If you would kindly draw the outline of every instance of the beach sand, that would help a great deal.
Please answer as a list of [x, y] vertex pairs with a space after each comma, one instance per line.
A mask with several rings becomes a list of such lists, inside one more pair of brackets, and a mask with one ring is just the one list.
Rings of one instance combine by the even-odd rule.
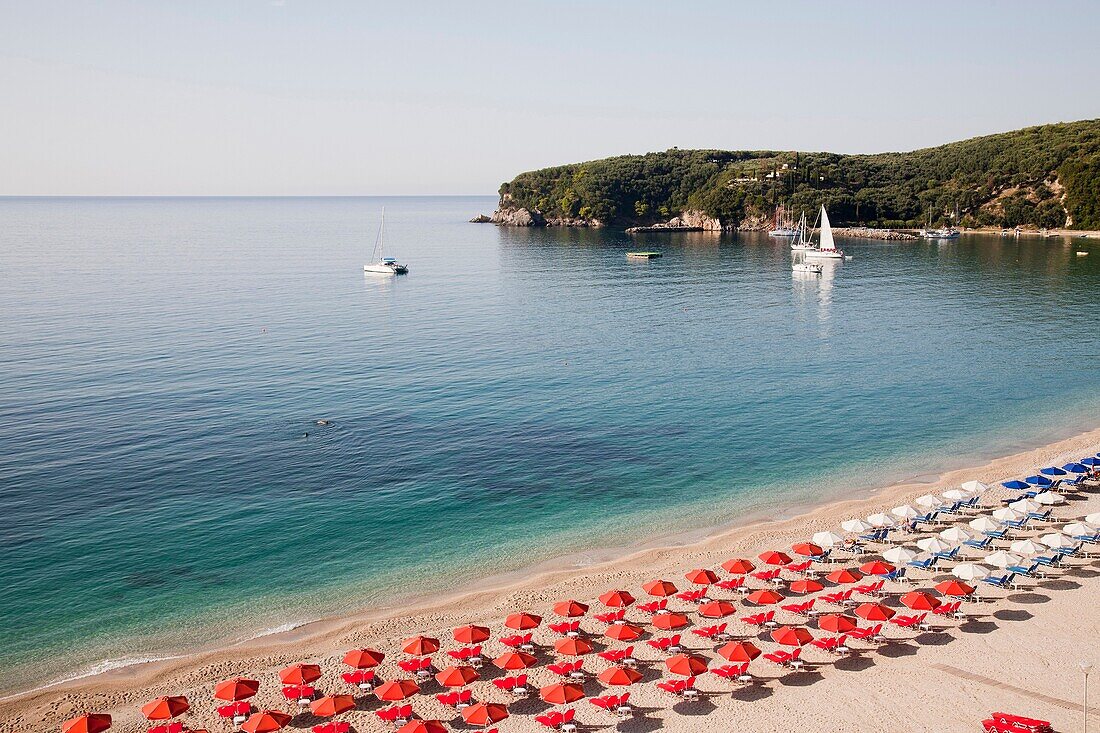
[[[581, 729], [643, 733], [654, 730], [837, 731], [980, 731], [979, 721], [994, 709], [1048, 719], [1061, 731], [1080, 729], [1081, 660], [1100, 661], [1100, 559], [1076, 559], [1044, 581], [1029, 581], [1018, 591], [980, 590], [995, 602], [966, 605], [966, 622], [935, 620], [941, 631], [917, 634], [887, 626], [887, 637], [906, 641], [878, 647], [853, 641], [856, 654], [840, 659], [813, 648], [803, 650], [809, 671], [790, 673], [760, 658], [749, 665], [758, 682], [750, 686], [735, 686], [709, 674], [699, 677], [700, 702], [678, 701], [652, 684], [665, 675], [658, 652], [640, 643], [635, 647], [646, 681], [629, 689], [638, 712], [622, 723], [584, 700], [575, 704]], [[137, 711], [143, 702], [162, 694], [187, 694], [193, 709], [184, 718], [189, 728], [229, 729], [214, 713], [213, 683], [239, 674], [261, 680], [255, 706], [292, 710], [279, 693], [278, 668], [300, 661], [319, 662], [325, 674], [317, 686], [324, 692], [348, 692], [339, 675], [344, 650], [373, 645], [389, 655], [378, 672], [385, 680], [408, 676], [398, 670], [400, 639], [422, 632], [442, 639], [444, 650], [456, 648], [449, 630], [471, 622], [491, 627], [494, 640], [506, 632], [501, 621], [512, 611], [527, 610], [547, 617], [535, 634], [540, 662], [553, 661], [550, 606], [568, 597], [591, 603], [607, 589], [625, 588], [642, 598], [641, 583], [659, 576], [687, 589], [683, 574], [694, 567], [714, 567], [732, 557], [754, 557], [765, 549], [784, 549], [822, 529], [838, 529], [841, 520], [885, 510], [925, 493], [942, 491], [972, 478], [991, 484], [1100, 450], [1100, 429], [939, 477], [932, 481], [891, 486], [864, 498], [832, 503], [792, 518], [734, 527], [692, 543], [646, 549], [586, 567], [534, 572], [461, 594], [319, 622], [231, 647], [125, 668], [0, 699], [0, 732], [57, 730], [62, 720], [85, 711], [110, 712], [116, 721], [113, 730], [136, 731], [149, 727]], [[511, 703], [512, 716], [499, 726], [503, 732], [540, 730], [532, 714], [548, 709], [536, 696], [516, 703], [488, 682], [498, 671], [487, 662], [482, 679], [471, 686], [476, 700]], [[456, 730], [469, 730], [454, 711], [433, 700], [440, 688], [432, 680], [412, 702], [418, 716], [453, 722]], [[371, 711], [383, 706], [368, 695], [359, 699], [359, 708], [343, 716], [357, 731], [388, 731]], [[1054, 510], [1057, 517], [1078, 517], [1100, 510], [1100, 491], [1094, 488]], [[717, 659], [713, 644], [685, 632], [685, 646]], [[738, 601], [738, 614], [728, 619], [733, 634], [754, 633], [737, 619], [750, 612]], [[542, 665], [529, 673], [535, 687], [558, 679]], [[307, 714], [294, 718], [289, 730], [305, 730], [322, 721]], [[914, 588], [929, 588], [942, 577], [918, 573]], [[585, 657], [585, 669], [594, 674], [608, 665], [593, 655]], [[982, 497], [984, 506], [997, 505], [1006, 492], [998, 488]], [[592, 678], [585, 688], [590, 697], [608, 692]], [[487, 656], [498, 656], [505, 648], [495, 641], [484, 644]], [[582, 626], [596, 634], [604, 627], [588, 617]], [[889, 584], [891, 606], [905, 586]], [[780, 610], [779, 620], [798, 618]], [[766, 652], [777, 648], [769, 641], [761, 644]], [[1091, 724], [1100, 726], [1100, 714], [1093, 714]], [[646, 618], [634, 609], [629, 618]]]

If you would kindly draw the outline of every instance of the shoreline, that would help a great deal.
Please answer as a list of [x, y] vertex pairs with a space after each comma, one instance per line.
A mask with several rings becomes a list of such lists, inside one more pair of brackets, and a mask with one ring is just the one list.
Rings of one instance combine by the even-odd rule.
[[[0, 729], [6, 719], [44, 706], [55, 710], [59, 700], [94, 700], [124, 708], [140, 703], [162, 690], [188, 689], [211, 683], [220, 675], [247, 672], [254, 675], [291, 661], [327, 659], [352, 646], [465, 622], [482, 621], [499, 616], [508, 608], [547, 606], [559, 597], [548, 594], [547, 588], [603, 586], [632, 577], [651, 577], [671, 561], [681, 566], [691, 556], [709, 556], [766, 535], [806, 536], [819, 528], [835, 525], [840, 519], [924, 493], [975, 478], [989, 483], [1050, 462], [1054, 457], [1095, 451], [1100, 442], [1100, 428], [1093, 429], [973, 463], [960, 456], [945, 461], [946, 465], [968, 462], [968, 466], [911, 476], [884, 486], [855, 488], [845, 496], [825, 498], [823, 502], [785, 506], [780, 512], [755, 511], [724, 524], [653, 537], [638, 546], [608, 547], [557, 557], [539, 564], [477, 580], [478, 588], [419, 597], [412, 595], [352, 613], [309, 621], [289, 628], [154, 661], [144, 661], [13, 692], [1, 697]], [[1046, 431], [1056, 435], [1068, 433], [1070, 429]], [[571, 591], [572, 596], [584, 599], [583, 592]]]

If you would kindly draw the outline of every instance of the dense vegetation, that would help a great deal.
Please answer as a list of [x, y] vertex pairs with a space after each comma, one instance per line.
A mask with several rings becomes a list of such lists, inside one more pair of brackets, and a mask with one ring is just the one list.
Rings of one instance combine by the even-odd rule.
[[860, 155], [766, 151], [669, 150], [665, 152], [623, 156], [523, 173], [501, 187], [502, 206], [538, 210], [545, 216], [593, 219], [612, 224], [650, 223], [665, 220], [687, 209], [699, 209], [731, 226], [751, 217], [769, 217], [777, 204], [811, 212], [824, 202], [834, 223], [891, 227], [920, 226], [930, 215], [935, 224], [954, 222], [966, 226], [1025, 226], [1100, 229], [1100, 119], [1028, 128], [904, 153]]

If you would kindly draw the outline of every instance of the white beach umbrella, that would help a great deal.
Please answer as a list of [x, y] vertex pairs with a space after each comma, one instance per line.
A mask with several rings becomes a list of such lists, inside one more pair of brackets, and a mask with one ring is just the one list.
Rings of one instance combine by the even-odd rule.
[[973, 495], [979, 495], [988, 490], [988, 486], [981, 482], [975, 480], [971, 480], [961, 484], [961, 489]]
[[919, 539], [916, 543], [918, 547], [927, 552], [931, 553], [944, 552], [949, 550], [955, 546], [936, 536]]
[[1036, 495], [1034, 501], [1040, 505], [1051, 506], [1063, 504], [1066, 502], [1065, 498], [1059, 493], [1052, 491], [1045, 491]]
[[867, 517], [867, 521], [872, 527], [879, 528], [885, 528], [894, 526], [897, 522], [893, 518], [886, 514], [882, 513], [876, 513]]
[[850, 519], [842, 522], [841, 527], [845, 532], [854, 533], [861, 533], [872, 529], [872, 526], [860, 519]]
[[897, 565], [904, 565], [918, 557], [919, 553], [910, 548], [898, 546], [899, 547], [892, 547], [883, 552], [884, 559]]
[[941, 496], [949, 501], [955, 502], [962, 501], [968, 498], [968, 494], [960, 489], [950, 489], [950, 490], [943, 492]]
[[1095, 534], [1097, 530], [1090, 524], [1078, 522], [1074, 522], [1063, 527], [1062, 532], [1067, 535], [1072, 536], [1078, 536], [1091, 535]]
[[983, 562], [992, 566], [1001, 568], [1005, 568], [1011, 565], [1017, 565], [1023, 560], [1020, 556], [1001, 550], [999, 550], [986, 556]]
[[1075, 546], [1076, 542], [1063, 534], [1057, 533], [1049, 533], [1044, 535], [1040, 538], [1040, 542], [1052, 549], [1057, 549], [1070, 548]]
[[892, 514], [900, 519], [911, 519], [919, 515], [920, 513], [910, 505], [902, 505], [891, 509], [891, 514]]
[[956, 544], [960, 544], [972, 539], [972, 535], [968, 532], [960, 527], [956, 526], [952, 526], [940, 532], [939, 536], [945, 540]]
[[1046, 551], [1046, 547], [1037, 543], [1030, 539], [1014, 541], [1010, 546], [1011, 552], [1024, 556], [1030, 556], [1040, 554]]
[[980, 532], [993, 532], [998, 530], [1001, 526], [1001, 522], [985, 515], [976, 517], [967, 524], [973, 529]]
[[979, 580], [988, 576], [989, 572], [986, 568], [974, 563], [960, 563], [953, 568], [951, 572], [954, 576], [967, 581]]
[[828, 531], [822, 531], [814, 534], [811, 539], [813, 543], [825, 548], [843, 544], [844, 538], [834, 532]]
[[1085, 517], [1085, 522], [1092, 525], [1100, 525], [1100, 512], [1090, 514]]
[[935, 509], [943, 506], [943, 502], [940, 498], [930, 494], [916, 498], [915, 503], [919, 506], [929, 509]]
[[1015, 509], [1010, 507], [1006, 507], [995, 510], [992, 514], [994, 518], [1002, 522], [1019, 520], [1021, 518], [1026, 515]]
[[1035, 512], [1039, 511], [1042, 507], [1038, 503], [1030, 499], [1024, 499], [1018, 500], [1009, 504], [1010, 508], [1022, 513]]

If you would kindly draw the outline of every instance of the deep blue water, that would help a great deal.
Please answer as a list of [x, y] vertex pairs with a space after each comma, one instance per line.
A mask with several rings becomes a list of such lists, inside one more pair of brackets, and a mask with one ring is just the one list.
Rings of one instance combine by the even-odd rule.
[[[586, 547], [622, 544], [654, 532], [729, 522], [745, 511], [776, 508], [941, 467], [1059, 430], [1093, 427], [1100, 373], [1094, 347], [1100, 309], [1100, 241], [966, 237], [955, 243], [840, 241], [854, 258], [806, 280], [791, 275], [787, 246], [759, 235], [654, 235], [636, 240], [614, 231], [500, 229], [465, 221], [494, 205], [491, 198], [352, 199], [0, 199], [0, 589], [1, 667], [6, 688], [64, 675], [107, 658], [162, 654], [207, 638], [234, 639], [263, 627], [360, 607], [415, 589], [448, 586]], [[361, 273], [384, 203], [391, 249], [412, 266], [408, 277], [390, 279]], [[639, 246], [663, 250], [660, 260], [631, 263], [623, 253]]]

